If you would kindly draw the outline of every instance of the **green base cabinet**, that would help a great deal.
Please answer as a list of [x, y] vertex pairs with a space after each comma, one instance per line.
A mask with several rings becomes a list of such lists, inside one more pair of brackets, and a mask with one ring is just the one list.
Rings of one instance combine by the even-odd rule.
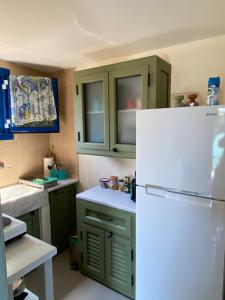
[[77, 200], [77, 223], [81, 241], [81, 264], [80, 266], [81, 272], [119, 292], [131, 298], [134, 298], [135, 288], [135, 263], [134, 259], [135, 253], [135, 215], [130, 213], [109, 207], [78, 199]]
[[157, 56], [151, 56], [143, 58], [125, 62], [79, 71], [74, 73], [74, 82], [75, 92], [74, 94], [77, 135], [77, 152], [82, 154], [112, 156], [117, 157], [135, 158], [136, 154], [136, 110], [143, 109], [162, 108], [169, 107], [170, 101], [171, 71], [171, 65], [167, 62]]
[[19, 217], [17, 218], [20, 220], [26, 223], [27, 229], [27, 233], [30, 235], [35, 237], [36, 238], [40, 239], [40, 217], [39, 210], [35, 210], [35, 211], [30, 212]]
[[69, 236], [75, 233], [75, 226], [76, 226], [74, 217], [75, 213], [75, 196], [76, 194], [75, 189], [75, 185], [69, 185], [71, 186], [64, 187], [53, 191], [49, 193], [50, 210], [51, 228], [51, 242], [57, 249], [58, 254], [69, 247]]

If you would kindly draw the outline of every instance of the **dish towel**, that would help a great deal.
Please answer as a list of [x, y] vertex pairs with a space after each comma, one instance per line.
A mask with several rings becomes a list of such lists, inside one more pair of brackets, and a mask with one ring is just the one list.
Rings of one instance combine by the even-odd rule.
[[45, 77], [39, 77], [19, 75], [10, 75], [10, 85], [11, 107], [12, 121], [15, 126], [23, 126], [26, 124], [34, 122], [53, 121], [57, 119], [57, 115], [54, 97], [51, 81], [51, 78]]

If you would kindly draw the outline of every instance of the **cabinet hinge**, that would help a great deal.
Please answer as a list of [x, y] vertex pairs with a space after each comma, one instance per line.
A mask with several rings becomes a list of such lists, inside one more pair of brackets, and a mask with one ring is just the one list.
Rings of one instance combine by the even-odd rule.
[[131, 278], [131, 286], [134, 286], [134, 275], [132, 273]]
[[148, 73], [148, 86], [150, 86], [150, 73]]
[[131, 253], [131, 261], [134, 261], [134, 252], [132, 248]]
[[81, 262], [83, 262], [83, 253], [81, 253]]
[[83, 240], [83, 234], [81, 230], [80, 233], [80, 240]]
[[76, 85], [76, 95], [79, 95], [79, 92], [78, 85]]

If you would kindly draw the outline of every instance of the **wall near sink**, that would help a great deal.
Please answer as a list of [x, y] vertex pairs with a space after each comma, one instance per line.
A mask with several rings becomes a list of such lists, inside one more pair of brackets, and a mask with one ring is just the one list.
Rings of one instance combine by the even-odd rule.
[[[0, 172], [0, 187], [3, 186], [12, 184], [17, 182], [19, 177], [25, 175], [30, 175], [35, 174], [39, 175], [42, 174], [42, 165], [43, 158], [46, 154], [49, 147], [49, 134], [15, 134], [15, 139], [11, 141], [0, 141], [0, 161], [1, 161], [12, 166], [10, 169], [6, 169]], [[10, 68], [11, 73], [18, 74], [32, 75], [41, 76], [47, 76], [46, 74], [38, 72], [26, 67], [21, 66], [17, 64], [5, 62], [0, 60], [0, 67]]]

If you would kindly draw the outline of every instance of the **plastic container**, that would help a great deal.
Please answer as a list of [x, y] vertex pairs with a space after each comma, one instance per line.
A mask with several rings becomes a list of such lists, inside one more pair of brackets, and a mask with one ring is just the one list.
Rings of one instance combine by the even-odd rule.
[[210, 77], [208, 81], [208, 93], [207, 104], [210, 106], [219, 105], [220, 87], [220, 77]]
[[105, 189], [109, 188], [109, 186], [110, 180], [107, 178], [103, 178], [99, 179], [100, 186]]

